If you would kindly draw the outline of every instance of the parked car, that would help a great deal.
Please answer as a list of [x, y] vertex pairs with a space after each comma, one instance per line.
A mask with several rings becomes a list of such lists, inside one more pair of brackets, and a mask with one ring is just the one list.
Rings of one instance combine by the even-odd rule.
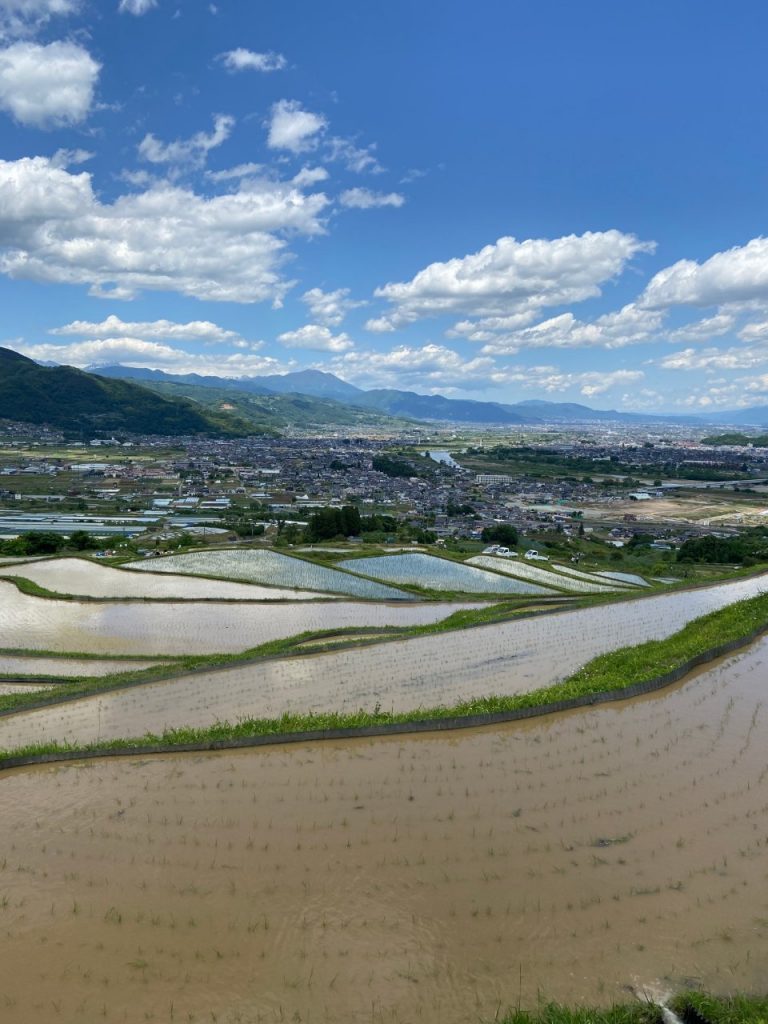
[[530, 549], [526, 551], [524, 556], [527, 560], [542, 561], [547, 561], [549, 560], [548, 556], [541, 554], [535, 549]]

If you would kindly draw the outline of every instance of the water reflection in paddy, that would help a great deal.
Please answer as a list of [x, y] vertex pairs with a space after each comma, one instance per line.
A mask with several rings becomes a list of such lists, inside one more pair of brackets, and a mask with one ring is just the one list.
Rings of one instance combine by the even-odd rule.
[[231, 721], [243, 716], [272, 717], [288, 711], [355, 710], [381, 705], [385, 709], [405, 710], [494, 693], [516, 693], [544, 686], [566, 676], [597, 654], [626, 644], [668, 636], [699, 615], [761, 591], [768, 582], [764, 576], [713, 587], [538, 617], [358, 649], [234, 666], [142, 687], [102, 695], [24, 715], [0, 719], [0, 749], [55, 738], [84, 742], [138, 735], [177, 726], [204, 726], [225, 718]]

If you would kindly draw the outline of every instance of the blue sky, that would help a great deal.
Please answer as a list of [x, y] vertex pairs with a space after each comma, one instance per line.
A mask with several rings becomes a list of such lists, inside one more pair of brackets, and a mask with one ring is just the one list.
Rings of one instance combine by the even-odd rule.
[[215, 0], [0, 0], [0, 343], [36, 358], [84, 366], [115, 363], [236, 376], [317, 367], [363, 387], [392, 387], [498, 401], [544, 398], [655, 412], [727, 409], [768, 403], [768, 241], [764, 237], [768, 183], [768, 73], [765, 69], [768, 7], [756, 2], [496, 0], [369, 4], [346, 0]]

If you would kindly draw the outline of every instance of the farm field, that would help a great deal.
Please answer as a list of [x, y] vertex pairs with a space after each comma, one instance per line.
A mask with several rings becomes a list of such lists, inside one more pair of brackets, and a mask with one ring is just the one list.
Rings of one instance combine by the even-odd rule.
[[765, 887], [765, 837], [768, 832], [768, 725], [764, 689], [768, 640], [665, 691], [622, 704], [463, 733], [296, 745], [238, 752], [94, 761], [6, 772], [0, 784], [3, 1018], [11, 1024], [53, 1019], [69, 1024], [102, 1019], [131, 1024], [152, 1020], [240, 1022], [304, 1021], [478, 1024], [515, 1005], [535, 1006], [541, 993], [564, 1002], [625, 1002], [627, 988], [662, 995], [699, 984], [712, 992], [765, 990], [768, 980], [768, 894]]
[[80, 558], [56, 558], [15, 566], [12, 575], [21, 576], [51, 591], [66, 594], [99, 598], [125, 598], [199, 600], [236, 600], [240, 601], [330, 599], [328, 594], [302, 590], [260, 586], [246, 583], [231, 583], [223, 580], [191, 578], [187, 576], [169, 577], [165, 571], [158, 573], [150, 572], [156, 561], [151, 559], [146, 565], [148, 572], [141, 575]]
[[186, 601], [163, 603], [161, 607], [143, 603], [113, 601], [89, 603], [35, 597], [20, 593], [12, 583], [0, 581], [0, 641], [5, 649], [33, 649], [94, 654], [155, 656], [238, 652], [271, 640], [306, 631], [358, 626], [410, 625], [434, 622], [462, 608], [476, 606], [464, 603], [366, 603], [337, 600], [272, 604], [234, 604]]
[[[557, 682], [597, 655], [626, 645], [627, 637], [636, 643], [669, 636], [695, 617], [768, 589], [768, 575], [689, 591], [656, 595], [640, 600], [592, 607], [353, 649], [237, 664], [119, 691], [106, 692], [60, 705], [0, 718], [0, 750], [57, 739], [85, 743], [163, 732], [165, 728], [206, 725], [248, 717], [275, 717], [287, 712], [372, 710], [377, 705], [386, 710], [405, 711], [489, 695], [522, 693]], [[414, 613], [440, 606], [418, 605]]]
[[412, 596], [390, 587], [269, 550], [219, 550], [204, 552], [194, 552], [127, 564], [126, 568], [140, 571], [177, 573], [218, 577], [282, 587], [297, 587], [343, 594], [366, 599], [389, 600], [408, 598]]
[[507, 579], [480, 569], [422, 553], [409, 553], [405, 554], [350, 559], [339, 563], [341, 567], [393, 583], [412, 584], [438, 590], [460, 591], [470, 593], [496, 593], [532, 595], [543, 595], [550, 592], [545, 588], [517, 580]]

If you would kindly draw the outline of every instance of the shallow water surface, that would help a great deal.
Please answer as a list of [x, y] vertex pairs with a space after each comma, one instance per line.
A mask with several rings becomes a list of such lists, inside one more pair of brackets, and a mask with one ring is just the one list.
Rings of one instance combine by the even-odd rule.
[[101, 761], [19, 770], [0, 776], [3, 1022], [165, 1021], [274, 1022], [480, 1024], [512, 1005], [534, 1006], [539, 997], [607, 1003], [626, 998], [625, 986], [672, 990], [694, 982], [717, 992], [768, 987], [768, 730], [766, 645], [761, 644], [661, 694], [619, 705], [466, 733], [309, 744], [241, 752]]
[[[54, 738], [82, 742], [138, 736], [172, 727], [209, 725], [221, 720], [235, 721], [242, 717], [277, 717], [288, 711], [349, 711], [382, 709], [404, 710], [454, 704], [463, 699], [501, 693], [521, 693], [551, 684], [573, 672], [597, 654], [630, 644], [668, 636], [699, 615], [758, 592], [768, 584], [766, 576], [697, 590], [665, 594], [621, 603], [514, 620], [504, 623], [333, 652], [235, 665], [131, 689], [101, 694], [63, 705], [0, 720], [0, 750]], [[435, 606], [417, 605], [413, 613]]]
[[414, 625], [436, 621], [461, 608], [476, 607], [472, 604], [440, 603], [368, 603], [337, 600], [274, 603], [211, 603], [196, 601], [170, 601], [156, 605], [115, 600], [96, 603], [50, 599], [21, 594], [12, 583], [0, 581], [0, 644], [7, 648], [122, 655], [173, 655], [238, 652], [269, 641], [306, 631], [356, 626]]

